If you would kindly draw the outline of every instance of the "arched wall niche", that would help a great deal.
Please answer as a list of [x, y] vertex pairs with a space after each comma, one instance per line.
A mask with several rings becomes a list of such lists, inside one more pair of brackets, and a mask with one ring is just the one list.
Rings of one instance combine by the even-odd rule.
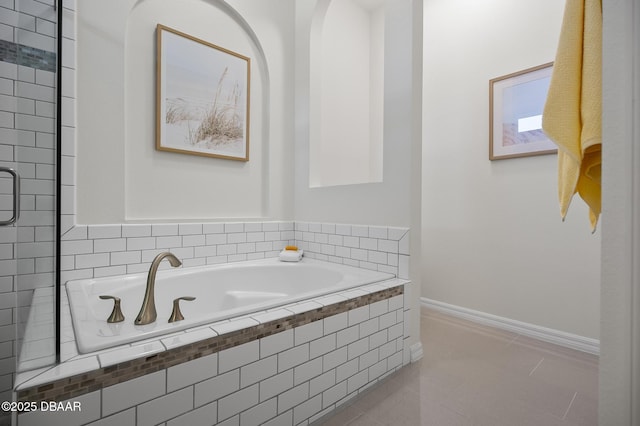
[[315, 5], [310, 27], [310, 130], [309, 187], [316, 187], [381, 182], [383, 169], [384, 73], [384, 31], [385, 9], [383, 0], [319, 0]]
[[[228, 2], [220, 0], [187, 0], [179, 2], [166, 2], [158, 0], [132, 0], [110, 9], [96, 0], [85, 0], [78, 5], [79, 36], [78, 41], [78, 107], [77, 192], [78, 223], [163, 222], [264, 218], [270, 216], [270, 158], [269, 75], [265, 53], [256, 34], [244, 18]], [[250, 161], [244, 162], [157, 151], [155, 145], [156, 27], [158, 23], [251, 58], [250, 97]], [[98, 65], [90, 63], [91, 57], [101, 51], [109, 54], [109, 59]]]

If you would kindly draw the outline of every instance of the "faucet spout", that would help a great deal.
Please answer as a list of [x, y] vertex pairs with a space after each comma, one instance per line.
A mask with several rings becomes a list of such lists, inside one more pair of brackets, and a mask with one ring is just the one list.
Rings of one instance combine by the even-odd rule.
[[157, 317], [154, 295], [155, 279], [158, 268], [162, 260], [166, 258], [168, 260], [172, 267], [177, 267], [182, 265], [179, 259], [169, 252], [164, 252], [157, 255], [152, 262], [148, 275], [145, 293], [142, 305], [139, 313], [134, 322], [137, 325], [142, 325], [149, 324], [155, 321]]

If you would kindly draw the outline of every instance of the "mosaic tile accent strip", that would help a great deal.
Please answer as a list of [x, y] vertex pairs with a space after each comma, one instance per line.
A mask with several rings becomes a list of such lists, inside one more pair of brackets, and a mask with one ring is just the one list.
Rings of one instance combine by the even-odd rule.
[[40, 70], [52, 72], [56, 72], [57, 62], [57, 57], [55, 53], [32, 47], [4, 40], [0, 40], [0, 61], [7, 62]]
[[145, 357], [102, 368], [31, 388], [24, 389], [18, 392], [18, 401], [61, 401], [77, 397], [113, 385], [130, 380], [237, 346], [247, 343], [332, 316], [403, 294], [404, 285], [394, 287], [319, 308], [232, 332]]

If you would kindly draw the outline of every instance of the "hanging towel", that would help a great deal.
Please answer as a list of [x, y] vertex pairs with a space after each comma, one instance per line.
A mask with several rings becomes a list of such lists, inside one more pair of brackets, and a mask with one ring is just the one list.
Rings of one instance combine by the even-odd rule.
[[602, 11], [601, 0], [567, 0], [556, 58], [543, 115], [543, 129], [547, 136], [558, 145], [558, 190], [561, 216], [564, 221], [573, 195], [577, 192], [589, 207], [591, 228], [594, 232], [601, 209], [601, 190], [600, 173], [601, 169], [602, 61]]

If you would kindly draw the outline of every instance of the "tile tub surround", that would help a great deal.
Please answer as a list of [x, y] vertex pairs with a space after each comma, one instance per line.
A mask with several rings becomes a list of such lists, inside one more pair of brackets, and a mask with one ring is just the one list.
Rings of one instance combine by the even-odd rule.
[[[187, 223], [145, 224], [77, 225], [62, 236], [62, 281], [147, 272], [154, 256], [163, 251], [170, 251], [183, 261], [183, 266], [188, 267], [275, 257], [287, 245], [296, 245], [304, 249], [306, 257], [390, 273], [408, 280], [409, 248], [409, 228], [284, 221], [261, 222]], [[162, 264], [160, 268], [169, 268], [168, 264]]]
[[[183, 267], [190, 267], [274, 257], [287, 245], [294, 244], [304, 249], [306, 257], [342, 264], [392, 273], [403, 279], [409, 279], [409, 228], [284, 221], [266, 222], [186, 223], [146, 224], [77, 225], [62, 236], [61, 257], [62, 266], [61, 281], [140, 273], [148, 271], [153, 258], [162, 251], [172, 251], [183, 263]], [[71, 324], [63, 319], [61, 337], [61, 357], [63, 361], [78, 355]], [[405, 338], [409, 338], [408, 322], [405, 318]], [[166, 261], [160, 264], [160, 270], [171, 268]], [[408, 317], [410, 306], [407, 302], [406, 307]], [[410, 293], [410, 285], [405, 292]]]
[[[178, 256], [183, 262], [183, 267], [194, 267], [213, 264], [275, 257], [285, 245], [294, 244], [305, 248], [305, 256], [321, 260], [393, 273], [404, 280], [409, 278], [409, 228], [284, 221], [257, 222], [136, 224], [88, 225], [75, 225], [62, 236], [61, 255], [61, 281], [147, 272], [151, 262], [158, 253], [169, 250]], [[61, 319], [61, 360], [66, 361], [78, 355], [73, 331], [70, 320], [63, 315]], [[408, 317], [411, 303], [405, 303], [405, 340], [410, 338]], [[411, 298], [411, 284], [405, 286], [405, 298]], [[167, 262], [162, 262], [160, 269], [170, 268]], [[61, 302], [65, 303], [65, 293]]]
[[[394, 280], [367, 286], [369, 293], [350, 291], [354, 297], [335, 302], [336, 295], [288, 306], [290, 315], [212, 337], [145, 357], [100, 368], [57, 381], [19, 390], [18, 398], [25, 401], [56, 400], [83, 401], [83, 416], [66, 413], [64, 424], [87, 424], [100, 418], [120, 424], [154, 424], [170, 420], [168, 424], [194, 424], [196, 418], [216, 419], [233, 423], [257, 424], [272, 420], [274, 424], [297, 424], [320, 417], [403, 365], [404, 280]], [[35, 412], [18, 415], [19, 425], [39, 424], [46, 412]], [[236, 321], [247, 321], [248, 316]]]

